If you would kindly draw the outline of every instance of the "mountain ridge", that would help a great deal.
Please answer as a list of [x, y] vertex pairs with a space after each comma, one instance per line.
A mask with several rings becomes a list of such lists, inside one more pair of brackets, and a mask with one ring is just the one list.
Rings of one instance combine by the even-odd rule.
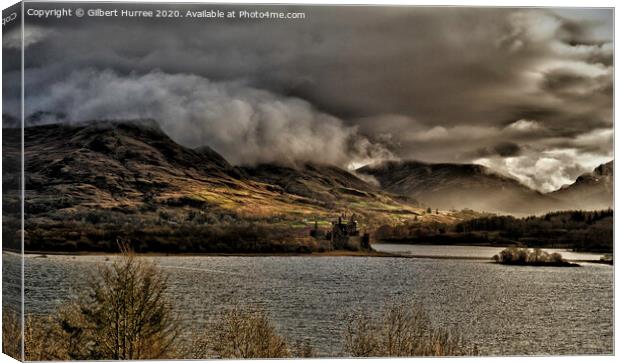
[[410, 161], [389, 161], [360, 168], [356, 172], [372, 176], [381, 184], [382, 189], [394, 193], [407, 195], [429, 205], [447, 209], [457, 208], [466, 208], [497, 213], [520, 214], [536, 214], [565, 209], [602, 209], [609, 208], [613, 189], [613, 161], [600, 165], [591, 172], [582, 175], [573, 183], [563, 187], [557, 191], [549, 193], [542, 193], [530, 188], [513, 178], [495, 172], [487, 167], [475, 164], [429, 163], [412, 160]]
[[[104, 121], [41, 125], [24, 128], [26, 181], [26, 249], [110, 250], [117, 237], [158, 245], [160, 249], [170, 249], [171, 240], [188, 250], [227, 250], [220, 242], [245, 243], [243, 248], [231, 247], [234, 251], [253, 251], [265, 242], [276, 250], [291, 248], [296, 244], [313, 245], [307, 238], [309, 229], [317, 220], [325, 227], [343, 211], [357, 215], [361, 224], [368, 229], [387, 223], [396, 223], [423, 214], [423, 210], [412, 201], [383, 192], [344, 170], [330, 166], [308, 165], [297, 171], [278, 166], [251, 168], [234, 166], [210, 147], [191, 149], [177, 144], [160, 129], [154, 121]], [[7, 165], [21, 150], [19, 143], [7, 144], [3, 156]], [[5, 140], [20, 139], [22, 129], [4, 128]], [[19, 177], [19, 168], [4, 175], [6, 189], [18, 184], [9, 181]], [[18, 205], [17, 193], [9, 193], [5, 203]], [[318, 198], [306, 192], [314, 189], [322, 197]], [[450, 220], [450, 216], [426, 216]], [[271, 168], [276, 172], [260, 175]], [[261, 241], [259, 245], [247, 241]]]
[[547, 196], [524, 185], [515, 179], [496, 173], [484, 166], [475, 164], [427, 163], [416, 161], [389, 161], [374, 165], [362, 167], [357, 172], [370, 175], [378, 180], [382, 188], [393, 193], [408, 195], [434, 208], [449, 209], [461, 209], [465, 208], [496, 213], [513, 213], [520, 214], [537, 213], [564, 207], [562, 201]]

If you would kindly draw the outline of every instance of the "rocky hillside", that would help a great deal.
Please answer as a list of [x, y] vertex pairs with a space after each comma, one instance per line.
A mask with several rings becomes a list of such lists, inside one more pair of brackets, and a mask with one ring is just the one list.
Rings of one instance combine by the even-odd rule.
[[[321, 226], [327, 226], [332, 218], [344, 211], [358, 214], [361, 223], [367, 228], [386, 223], [395, 223], [426, 214], [414, 201], [384, 192], [341, 169], [310, 164], [297, 169], [272, 165], [244, 168], [232, 167], [221, 155], [207, 147], [192, 150], [175, 143], [152, 121], [107, 122], [102, 121], [73, 125], [48, 125], [29, 127], [25, 131], [26, 202], [26, 249], [103, 250], [113, 249], [118, 238], [137, 242], [142, 250], [199, 251], [257, 251], [265, 240], [270, 242], [268, 249], [287, 250], [291, 235], [306, 237], [308, 227], [318, 220]], [[12, 175], [5, 175], [5, 186], [17, 184], [6, 182], [19, 177], [15, 169]], [[4, 129], [5, 138], [18, 133], [20, 129]], [[451, 220], [452, 216], [431, 216]]]
[[523, 214], [537, 213], [566, 208], [566, 204], [558, 199], [533, 190], [513, 179], [495, 173], [483, 166], [470, 164], [430, 164], [413, 161], [405, 162], [387, 162], [373, 166], [366, 166], [356, 171], [373, 176], [379, 181], [381, 188], [392, 193], [407, 195], [432, 208], [447, 209], [470, 209], [498, 213]]
[[591, 172], [579, 176], [575, 182], [549, 194], [554, 197], [562, 200], [571, 205], [575, 209], [603, 209], [613, 207], [613, 160], [605, 164], [600, 165]]
[[264, 164], [253, 167], [244, 167], [243, 171], [254, 180], [279, 186], [287, 193], [304, 197], [314, 202], [329, 208], [339, 205], [344, 200], [351, 201], [349, 208], [364, 207], [369, 210], [383, 212], [382, 203], [384, 208], [388, 208], [396, 202], [418, 207], [418, 202], [413, 199], [396, 195], [391, 195], [357, 177], [349, 172], [337, 167], [328, 165], [308, 164], [292, 167], [269, 164]]

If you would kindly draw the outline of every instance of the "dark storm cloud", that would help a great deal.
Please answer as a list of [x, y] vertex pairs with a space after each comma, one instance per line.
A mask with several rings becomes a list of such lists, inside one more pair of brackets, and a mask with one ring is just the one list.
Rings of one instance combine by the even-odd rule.
[[612, 81], [608, 75], [588, 76], [581, 74], [576, 74], [570, 70], [558, 69], [549, 72], [545, 74], [543, 82], [541, 84], [541, 89], [561, 98], [570, 99], [577, 101], [583, 100], [584, 98], [591, 102], [592, 100], [597, 99], [599, 103], [603, 103], [608, 102], [613, 95], [613, 86]]
[[[111, 74], [132, 84], [149, 80], [154, 73], [164, 80], [158, 87], [178, 87], [174, 77], [196, 77], [198, 84], [227, 89], [231, 82], [242, 85], [249, 94], [269, 94], [267, 105], [306, 103], [314, 116], [308, 117], [310, 123], [330, 117], [348, 138], [338, 141], [342, 146], [334, 160], [357, 163], [390, 154], [429, 161], [480, 162], [517, 177], [538, 189], [551, 189], [563, 180], [547, 161], [539, 180], [531, 181], [514, 167], [516, 159], [535, 166], [544, 151], [553, 153], [555, 160], [588, 167], [611, 156], [611, 144], [605, 137], [588, 139], [591, 132], [604, 132], [612, 128], [612, 10], [563, 9], [352, 7], [274, 7], [270, 9], [307, 12], [305, 21], [115, 19], [27, 20], [26, 93], [32, 108], [82, 104], [84, 94], [105, 100], [109, 95], [96, 92], [119, 92], [111, 87], [96, 87], [79, 76], [85, 69], [97, 76]], [[138, 103], [132, 113], [111, 104], [80, 111], [58, 110], [75, 117], [138, 114]], [[165, 124], [178, 123], [189, 133], [209, 109], [193, 108], [192, 117], [169, 113]], [[193, 99], [191, 89], [173, 89], [140, 93], [136, 100], [158, 99], [163, 94], [185, 93], [187, 105], [209, 103]], [[244, 155], [235, 154], [235, 148], [224, 148], [229, 158], [243, 162]], [[232, 140], [212, 136], [204, 141], [224, 145]], [[257, 139], [256, 151], [266, 153], [270, 145]], [[283, 125], [294, 125], [295, 117], [292, 112], [281, 112], [289, 118]], [[284, 155], [306, 158], [309, 153], [294, 153], [282, 148]], [[252, 100], [253, 113], [265, 104]], [[209, 6], [227, 11], [249, 6], [227, 7]], [[602, 142], [596, 153], [588, 142]], [[188, 140], [196, 135], [182, 136], [179, 130], [178, 140]], [[5, 76], [12, 77], [15, 73], [5, 67]], [[557, 153], [570, 156], [570, 162], [558, 157]], [[209, 128], [214, 119], [210, 116], [205, 127]], [[175, 6], [183, 10], [196, 5]], [[228, 93], [232, 102], [238, 94]], [[554, 180], [547, 188], [544, 180]], [[133, 8], [149, 7], [134, 3]]]
[[479, 157], [496, 156], [506, 157], [517, 156], [521, 153], [521, 147], [513, 142], [502, 142], [490, 148], [486, 148], [478, 149], [477, 153]]

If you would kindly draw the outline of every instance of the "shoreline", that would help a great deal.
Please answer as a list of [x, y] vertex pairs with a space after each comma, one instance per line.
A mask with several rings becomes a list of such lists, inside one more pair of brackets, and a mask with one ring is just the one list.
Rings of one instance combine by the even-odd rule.
[[[138, 256], [151, 257], [312, 257], [316, 258], [325, 257], [367, 257], [390, 258], [426, 259], [447, 260], [459, 260], [480, 261], [493, 263], [494, 261], [490, 258], [479, 256], [466, 256], [434, 255], [415, 254], [379, 251], [358, 251], [337, 250], [333, 251], [304, 253], [198, 253], [194, 252], [188, 253], [168, 253], [158, 252], [134, 253]], [[120, 255], [120, 252], [74, 252], [52, 251], [24, 251], [23, 255], [35, 258], [44, 258], [48, 256], [111, 256]], [[614, 264], [606, 261], [578, 259], [568, 261], [579, 263], [588, 263], [610, 265]], [[3, 249], [2, 253], [8, 253], [17, 256], [21, 255], [20, 251], [15, 251], [8, 249]]]
[[[194, 253], [169, 253], [155, 252], [139, 253], [134, 253], [139, 256], [166, 257], [221, 257], [358, 257], [413, 258], [414, 256], [404, 254], [376, 251], [355, 251], [338, 250], [334, 251], [319, 252], [303, 253]], [[35, 256], [111, 256], [120, 255], [120, 252], [73, 252], [51, 251], [24, 251], [23, 256]], [[2, 252], [16, 255], [20, 255], [20, 251], [4, 250]]]

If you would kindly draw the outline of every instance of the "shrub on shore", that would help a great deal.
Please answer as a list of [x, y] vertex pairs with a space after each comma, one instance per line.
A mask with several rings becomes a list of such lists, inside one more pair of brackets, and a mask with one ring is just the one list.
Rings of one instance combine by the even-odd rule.
[[4, 306], [2, 310], [2, 352], [7, 355], [19, 360], [22, 360], [21, 341], [22, 343], [22, 332], [19, 313], [8, 307]]
[[250, 358], [283, 358], [292, 356], [289, 346], [284, 338], [278, 334], [268, 315], [262, 310], [246, 312], [236, 306], [225, 311], [218, 316], [214, 324], [209, 324], [202, 336], [195, 340], [194, 346], [190, 347], [193, 358], [201, 359], [214, 357], [235, 359]]
[[425, 356], [450, 356], [477, 355], [477, 349], [467, 347], [460, 335], [445, 329], [436, 328], [432, 325], [428, 316], [422, 307], [415, 304], [397, 303], [389, 306], [381, 317], [373, 318], [366, 314], [349, 317], [344, 333], [344, 345], [346, 353], [356, 357], [402, 357]]
[[67, 341], [70, 337], [64, 333], [58, 321], [53, 315], [43, 316], [30, 315], [25, 318], [23, 331], [25, 344], [24, 345], [24, 359], [21, 352], [22, 332], [20, 318], [20, 314], [11, 309], [3, 309], [2, 342], [4, 353], [18, 360], [40, 361], [53, 360], [67, 360], [71, 358], [68, 353], [69, 342]]
[[37, 361], [56, 360], [67, 360], [74, 356], [77, 356], [76, 351], [86, 349], [86, 347], [79, 346], [75, 339], [74, 334], [68, 333], [64, 330], [57, 316], [50, 315], [46, 316], [33, 316], [26, 317], [24, 330], [25, 338], [25, 356], [27, 360]]
[[214, 358], [235, 359], [281, 358], [308, 358], [317, 356], [314, 349], [309, 343], [298, 340], [292, 343], [278, 333], [275, 326], [265, 311], [248, 307], [235, 306], [231, 308], [220, 312], [215, 319], [206, 325], [204, 330], [193, 335], [182, 344], [180, 357], [187, 359], [210, 359]]
[[532, 250], [525, 248], [510, 247], [503, 250], [497, 255], [493, 255], [493, 260], [500, 264], [519, 265], [544, 266], [579, 266], [563, 259], [562, 255], [558, 253], [549, 253], [538, 248]]
[[26, 360], [84, 360], [157, 359], [174, 357], [173, 349], [178, 333], [177, 319], [173, 316], [169, 302], [163, 294], [167, 288], [167, 276], [163, 274], [151, 263], [136, 258], [132, 252], [124, 247], [122, 257], [108, 266], [100, 267], [98, 275], [91, 277], [85, 294], [61, 307], [53, 317], [28, 317], [26, 327]]

